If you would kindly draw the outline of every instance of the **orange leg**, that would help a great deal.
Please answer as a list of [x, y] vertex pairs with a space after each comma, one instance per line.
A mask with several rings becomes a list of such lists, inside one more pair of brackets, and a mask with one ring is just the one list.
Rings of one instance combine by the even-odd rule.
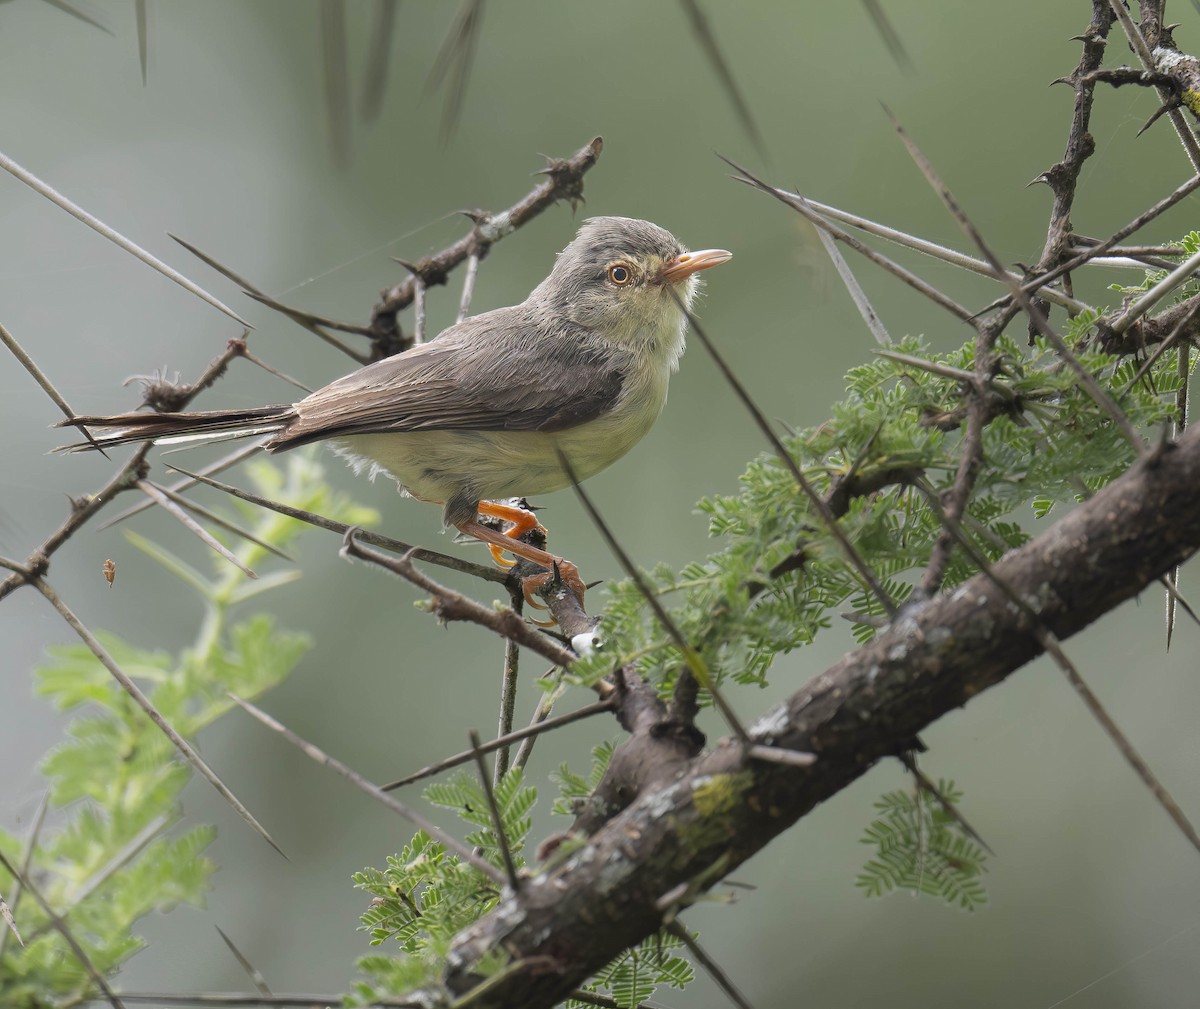
[[[500, 548], [545, 568], [544, 574], [532, 576], [524, 580], [523, 589], [526, 601], [536, 608], [547, 608], [530, 597], [532, 592], [541, 587], [554, 577], [553, 571], [556, 565], [564, 583], [582, 602], [586, 588], [575, 565], [569, 562], [482, 524], [474, 518], [456, 526], [460, 532]], [[507, 514], [497, 514], [493, 509], [533, 516], [529, 513], [496, 505], [491, 502], [481, 502], [479, 508], [480, 512], [513, 521]]]
[[[517, 507], [513, 507], [490, 501], [480, 501], [477, 507], [479, 513], [508, 522], [512, 526], [502, 534], [510, 538], [517, 539], [536, 528], [545, 532], [532, 512]], [[489, 549], [495, 562], [502, 567], [511, 567], [517, 562], [508, 560], [502, 554], [507, 547], [490, 543]]]

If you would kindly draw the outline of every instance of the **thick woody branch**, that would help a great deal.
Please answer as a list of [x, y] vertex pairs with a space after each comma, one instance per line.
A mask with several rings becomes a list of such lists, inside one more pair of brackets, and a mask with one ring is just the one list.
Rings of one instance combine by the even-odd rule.
[[469, 997], [473, 1009], [514, 1005], [550, 1007], [619, 952], [659, 929], [665, 916], [659, 898], [686, 883], [689, 893], [704, 891], [822, 801], [828, 799], [939, 718], [1010, 675], [1039, 654], [1038, 631], [1042, 626], [1064, 640], [1129, 598], [1200, 549], [1200, 512], [1193, 505], [1200, 488], [1200, 430], [1191, 430], [1177, 443], [1135, 465], [1128, 473], [1031, 542], [1002, 559], [993, 569], [1036, 613], [1036, 624], [981, 574], [951, 592], [909, 610], [871, 643], [849, 654], [749, 728], [755, 742], [819, 755], [808, 769], [749, 760], [742, 745], [730, 739], [688, 764], [677, 781], [642, 795], [560, 865], [528, 880], [522, 891], [459, 936], [450, 955], [447, 983], [456, 994], [477, 988], [474, 966], [486, 952], [503, 947], [513, 959], [509, 970]]

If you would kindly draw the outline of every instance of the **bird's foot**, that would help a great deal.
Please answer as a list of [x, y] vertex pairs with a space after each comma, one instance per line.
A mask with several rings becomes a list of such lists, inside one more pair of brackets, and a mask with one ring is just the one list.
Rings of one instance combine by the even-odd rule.
[[502, 568], [511, 568], [515, 566], [517, 562], [515, 559], [508, 559], [504, 554], [504, 548], [494, 544], [488, 544], [489, 551], [496, 565]]
[[[509, 539], [523, 541], [527, 535], [534, 532], [543, 544], [548, 532], [538, 521], [534, 513], [526, 509], [489, 501], [480, 501], [477, 507], [480, 514], [506, 522], [509, 526], [502, 535]], [[503, 568], [512, 568], [517, 561], [507, 559], [503, 554], [508, 550], [507, 545], [489, 541], [489, 550], [496, 564]]]
[[[553, 569], [525, 577], [522, 581], [522, 590], [525, 601], [531, 608], [546, 611], [549, 607], [536, 599], [534, 594], [554, 587], [555, 583], [559, 583], [576, 597], [582, 607], [586, 586], [580, 577], [578, 569], [573, 563], [557, 557], [553, 562]], [[552, 626], [555, 622], [544, 623], [533, 621], [542, 626]]]

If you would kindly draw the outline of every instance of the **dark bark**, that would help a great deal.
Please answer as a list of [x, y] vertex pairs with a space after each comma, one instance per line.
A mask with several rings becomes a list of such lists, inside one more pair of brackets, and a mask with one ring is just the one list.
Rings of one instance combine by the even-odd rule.
[[[752, 741], [819, 754], [815, 765], [801, 769], [746, 759], [741, 744], [729, 739], [689, 763], [676, 781], [641, 796], [559, 864], [526, 881], [521, 890], [459, 936], [449, 959], [448, 986], [459, 994], [476, 986], [472, 967], [483, 954], [498, 947], [510, 953], [512, 966], [471, 996], [471, 1007], [551, 1006], [624, 949], [659, 929], [678, 894], [703, 892], [821, 802], [833, 796], [884, 757], [895, 754], [929, 724], [1017, 670], [1041, 652], [1030, 617], [1013, 606], [987, 574], [980, 574], [961, 586], [903, 612], [890, 628], [822, 673], [750, 727]], [[1177, 444], [1164, 446], [1035, 540], [997, 562], [993, 573], [1019, 594], [1059, 639], [1066, 639], [1132, 596], [1200, 549], [1200, 429], [1192, 429]]]

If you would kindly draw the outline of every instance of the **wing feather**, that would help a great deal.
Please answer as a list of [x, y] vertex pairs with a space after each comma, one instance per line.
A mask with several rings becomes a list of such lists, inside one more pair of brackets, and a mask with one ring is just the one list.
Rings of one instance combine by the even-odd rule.
[[272, 441], [272, 447], [283, 448], [332, 437], [387, 432], [448, 430], [557, 432], [585, 423], [610, 410], [619, 396], [632, 361], [630, 353], [583, 330], [554, 329], [522, 305], [486, 313], [449, 328], [431, 342], [366, 367], [328, 385], [295, 404], [296, 419]]

